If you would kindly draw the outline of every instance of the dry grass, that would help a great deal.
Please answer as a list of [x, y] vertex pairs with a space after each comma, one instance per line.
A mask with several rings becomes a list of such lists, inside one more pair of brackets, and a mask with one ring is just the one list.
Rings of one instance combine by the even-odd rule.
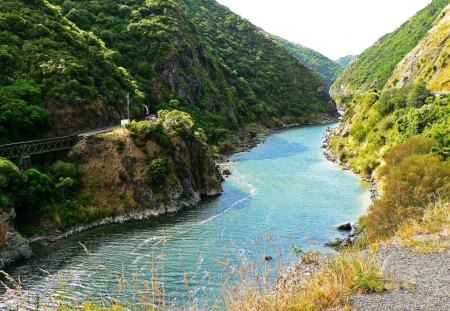
[[322, 269], [312, 276], [307, 283], [298, 288], [294, 288], [278, 290], [269, 290], [256, 286], [249, 286], [249, 282], [242, 283], [232, 291], [229, 291], [225, 297], [225, 305], [227, 310], [253, 310], [257, 311], [264, 310], [340, 310], [349, 310], [349, 296], [356, 292], [378, 292], [384, 290], [384, 285], [382, 282], [382, 269], [376, 262], [372, 253], [369, 255], [362, 255], [362, 253], [353, 253], [350, 252], [337, 255], [333, 260]]
[[[181, 306], [175, 306], [167, 301], [164, 289], [164, 280], [158, 270], [157, 264], [150, 264], [151, 278], [145, 281], [139, 279], [137, 275], [122, 275], [117, 279], [118, 291], [115, 297], [122, 297], [119, 301], [107, 303], [89, 302], [79, 303], [70, 298], [63, 285], [56, 295], [51, 294], [49, 301], [42, 299], [39, 304], [41, 310], [53, 310], [106, 311], [139, 310], [244, 310], [303, 310], [349, 310], [349, 298], [351, 294], [357, 293], [378, 292], [384, 290], [385, 286], [382, 281], [382, 269], [377, 263], [374, 257], [374, 251], [364, 252], [354, 250], [341, 253], [328, 260], [323, 260], [320, 254], [316, 252], [304, 252], [299, 257], [299, 262], [303, 265], [307, 265], [317, 267], [310, 275], [292, 275], [292, 277], [300, 277], [303, 281], [287, 287], [273, 286], [276, 275], [274, 271], [281, 271], [287, 262], [280, 260], [280, 266], [275, 267], [276, 263], [264, 260], [264, 256], [258, 256], [261, 260], [253, 261], [242, 258], [234, 266], [224, 263], [229, 269], [229, 276], [222, 288], [220, 301], [208, 306], [199, 306], [195, 297], [188, 297]], [[9, 279], [10, 283], [15, 284], [14, 288], [10, 290], [10, 296], [15, 297], [14, 306], [21, 310], [33, 310], [37, 302], [30, 303], [19, 282]], [[168, 241], [162, 240], [155, 244], [154, 262], [158, 263], [158, 256], [164, 256], [164, 250], [155, 251], [158, 245], [163, 245]], [[282, 258], [276, 254], [272, 254], [276, 258]], [[85, 252], [89, 255], [89, 251], [83, 247]], [[297, 271], [292, 274], [303, 274]], [[126, 295], [123, 301], [124, 293], [131, 293]]]
[[410, 247], [413, 252], [426, 254], [445, 251], [450, 249], [450, 239], [448, 238], [450, 234], [450, 203], [437, 202], [426, 208], [422, 217], [418, 219], [412, 219], [406, 222], [401, 226], [396, 235], [399, 238], [402, 245]]
[[436, 202], [431, 205], [425, 209], [423, 216], [419, 219], [412, 219], [404, 223], [397, 232], [396, 236], [397, 236], [403, 239], [411, 238], [417, 235], [426, 234], [432, 234], [442, 232], [450, 232], [450, 203]]

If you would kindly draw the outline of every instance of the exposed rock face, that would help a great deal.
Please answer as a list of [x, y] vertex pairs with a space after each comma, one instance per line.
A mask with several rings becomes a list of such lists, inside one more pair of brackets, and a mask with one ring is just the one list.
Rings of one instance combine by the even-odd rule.
[[21, 260], [30, 258], [32, 254], [31, 248], [27, 239], [23, 238], [20, 234], [14, 231], [10, 231], [12, 232], [7, 232], [6, 237], [6, 243], [4, 247], [0, 251], [0, 269], [9, 264], [13, 262]]
[[15, 216], [14, 210], [13, 209], [8, 212], [4, 210], [0, 215], [0, 228], [1, 226], [0, 235], [0, 269], [9, 264], [13, 262], [25, 259], [30, 258], [32, 254], [31, 248], [29, 244], [27, 239], [23, 238], [20, 234], [13, 230], [10, 226]]
[[[185, 138], [176, 136], [171, 138], [171, 146], [166, 150], [152, 140], [143, 143], [135, 141], [127, 130], [122, 129], [102, 136], [85, 138], [76, 148], [80, 158], [80, 171], [84, 187], [83, 196], [93, 198], [92, 205], [105, 217], [123, 217], [133, 219], [145, 218], [162, 214], [175, 212], [181, 209], [194, 206], [200, 201], [201, 196], [212, 196], [222, 193], [221, 178], [218, 170], [211, 157], [208, 146], [193, 137]], [[149, 165], [151, 161], [158, 158], [163, 158], [167, 160], [169, 171], [166, 177], [161, 182], [155, 183], [149, 171]]]

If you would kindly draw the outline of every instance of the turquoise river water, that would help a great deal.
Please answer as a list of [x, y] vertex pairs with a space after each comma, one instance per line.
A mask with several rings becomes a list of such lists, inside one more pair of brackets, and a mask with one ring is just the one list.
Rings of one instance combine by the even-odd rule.
[[[205, 199], [198, 207], [175, 214], [141, 222], [99, 228], [59, 242], [40, 250], [36, 257], [7, 271], [14, 277], [20, 278], [28, 294], [43, 297], [64, 291], [66, 297], [73, 297], [81, 300], [88, 299], [109, 302], [116, 296], [129, 302], [138, 301], [138, 293], [152, 292], [144, 283], [157, 279], [164, 283], [165, 300], [167, 304], [194, 304], [217, 303], [221, 287], [229, 275], [229, 267], [256, 262], [261, 264], [254, 269], [262, 273], [262, 269], [271, 268], [269, 275], [276, 275], [277, 268], [296, 257], [289, 255], [292, 244], [306, 250], [333, 251], [323, 246], [326, 241], [341, 235], [333, 226], [339, 223], [355, 221], [365, 210], [370, 202], [368, 187], [362, 184], [360, 178], [348, 171], [344, 171], [323, 157], [321, 147], [324, 124], [280, 131], [268, 137], [265, 142], [249, 152], [234, 155], [231, 159], [231, 175], [224, 184], [224, 193], [217, 197]], [[264, 256], [274, 257], [270, 262], [263, 261]]]

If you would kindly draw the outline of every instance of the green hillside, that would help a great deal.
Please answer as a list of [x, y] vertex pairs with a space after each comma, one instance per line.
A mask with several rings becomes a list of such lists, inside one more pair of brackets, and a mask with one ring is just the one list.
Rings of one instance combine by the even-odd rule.
[[281, 117], [303, 122], [317, 120], [324, 112], [334, 113], [334, 105], [326, 98], [320, 98], [317, 91], [323, 83], [318, 76], [302, 65], [280, 46], [270, 40], [254, 26], [213, 1], [197, 0], [187, 1], [137, 0], [132, 2], [124, 0], [109, 1], [105, 0], [84, 2], [67, 0], [52, 0], [53, 4], [60, 5], [64, 15], [79, 27], [102, 39], [107, 47], [114, 51], [113, 57], [117, 65], [126, 68], [137, 82], [146, 97], [146, 102], [154, 113], [161, 108], [174, 108], [188, 112], [194, 117], [197, 125], [205, 129], [211, 142], [220, 141], [227, 129], [241, 127], [253, 122], [275, 125]]
[[343, 68], [345, 69], [356, 57], [357, 59], [357, 55], [349, 55], [342, 57], [334, 61], [337, 63]]
[[21, 1], [5, 0], [0, 3], [0, 121], [0, 143], [12, 141], [36, 138], [51, 130], [53, 135], [62, 135], [73, 131], [109, 125], [117, 119], [125, 112], [125, 94], [130, 91], [136, 104], [142, 99], [143, 95], [138, 92], [137, 88], [125, 69], [119, 68], [113, 63], [113, 53], [109, 50], [92, 34], [82, 31], [62, 16], [57, 8], [50, 5], [45, 1]]
[[[330, 138], [329, 145], [331, 153], [343, 163], [358, 172], [376, 179], [382, 194], [381, 198], [374, 201], [362, 223], [366, 230], [368, 239], [374, 241], [394, 235], [402, 224], [407, 224], [412, 219], [420, 219], [426, 208], [450, 200], [450, 90], [448, 68], [449, 68], [448, 21], [449, 7], [436, 13], [434, 10], [440, 7], [444, 8], [443, 1], [434, 0], [429, 7], [419, 13], [392, 35], [387, 36], [376, 46], [370, 48], [348, 67], [341, 78], [334, 84], [335, 95], [341, 106], [346, 107], [346, 112], [336, 133]], [[368, 70], [363, 70], [368, 74], [362, 84], [353, 84], [353, 88], [344, 88], [340, 91], [364, 89], [370, 86], [377, 88], [351, 96], [346, 92], [335, 94], [340, 88], [335, 86], [344, 81], [358, 81], [350, 79], [362, 76], [360, 72], [351, 70], [362, 69], [363, 60], [367, 61], [375, 52], [379, 54], [373, 59], [375, 66], [370, 68], [376, 75], [371, 75]], [[425, 29], [432, 25], [415, 46], [410, 47], [414, 38]], [[394, 64], [392, 58], [398, 58], [402, 53], [406, 56]], [[386, 51], [389, 46], [393, 47], [391, 54]]]
[[347, 67], [343, 74], [336, 80], [331, 89], [333, 95], [344, 94], [351, 94], [368, 91], [371, 89], [382, 89], [391, 76], [397, 64], [418, 44], [433, 25], [433, 22], [448, 3], [448, 0], [434, 0], [434, 1], [392, 33], [388, 34], [381, 38], [371, 47], [362, 53], [351, 65]]
[[312, 70], [320, 74], [328, 87], [330, 87], [335, 80], [342, 71], [341, 66], [335, 62], [331, 60], [325, 56], [314, 50], [295, 43], [290, 42], [282, 38], [273, 35], [274, 40], [278, 42], [283, 46], [297, 59], [303, 64]]
[[450, 4], [439, 16], [433, 27], [421, 41], [402, 61], [396, 68], [392, 76], [387, 84], [387, 87], [398, 87], [425, 82], [430, 90], [437, 92], [446, 92], [450, 90], [450, 20]]

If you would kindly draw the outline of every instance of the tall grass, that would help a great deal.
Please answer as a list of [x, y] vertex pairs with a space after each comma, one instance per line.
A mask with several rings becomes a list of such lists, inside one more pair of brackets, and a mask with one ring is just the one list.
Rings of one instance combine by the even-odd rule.
[[311, 310], [344, 310], [349, 309], [349, 296], [354, 293], [359, 292], [378, 292], [384, 290], [384, 285], [382, 281], [382, 269], [377, 263], [372, 253], [368, 255], [364, 255], [361, 253], [353, 253], [352, 252], [339, 254], [316, 273], [309, 278], [305, 277], [305, 282], [300, 282], [301, 286], [284, 288], [280, 290], [265, 290], [260, 287], [256, 287], [248, 286], [248, 281], [239, 284], [235, 290], [227, 293], [225, 304], [227, 310]]

